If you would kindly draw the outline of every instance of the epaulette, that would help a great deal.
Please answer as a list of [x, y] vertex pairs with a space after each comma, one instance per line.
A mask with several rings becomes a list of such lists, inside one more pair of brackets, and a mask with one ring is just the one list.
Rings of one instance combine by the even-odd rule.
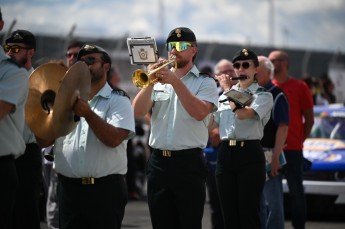
[[259, 86], [259, 88], [254, 92], [257, 93], [262, 92], [266, 92], [267, 90], [263, 87]]
[[129, 100], [130, 98], [130, 96], [123, 90], [119, 88], [113, 88], [113, 93], [115, 93], [115, 94], [127, 97]]
[[205, 72], [199, 72], [199, 77], [201, 75], [207, 77], [213, 78], [209, 73]]

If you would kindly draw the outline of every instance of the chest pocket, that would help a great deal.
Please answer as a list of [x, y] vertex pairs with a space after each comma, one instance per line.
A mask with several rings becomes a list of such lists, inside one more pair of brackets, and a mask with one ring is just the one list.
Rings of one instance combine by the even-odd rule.
[[153, 96], [154, 105], [153, 108], [153, 116], [154, 116], [160, 119], [164, 117], [167, 114], [170, 102], [171, 102], [171, 96], [169, 91], [165, 90], [155, 90]]

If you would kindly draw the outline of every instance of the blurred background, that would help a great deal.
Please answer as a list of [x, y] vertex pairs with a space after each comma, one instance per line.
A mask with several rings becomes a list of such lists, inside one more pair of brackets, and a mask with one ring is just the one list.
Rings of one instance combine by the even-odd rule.
[[166, 53], [164, 46], [166, 36], [174, 27], [185, 26], [190, 28], [194, 31], [199, 42], [199, 52], [196, 61], [197, 67], [213, 66], [217, 61], [223, 58], [231, 59], [235, 52], [242, 47], [252, 48], [258, 55], [268, 55], [272, 49], [283, 49], [290, 55], [290, 74], [296, 78], [311, 77], [318, 78], [325, 75], [331, 78], [336, 87], [334, 92], [339, 102], [345, 101], [345, 95], [340, 88], [344, 88], [345, 68], [345, 0], [243, 0], [239, 1], [229, 0], [176, 0], [172, 1], [164, 0], [118, 0], [114, 1], [110, 0], [1, 0], [0, 5], [5, 22], [5, 26], [0, 36], [2, 42], [13, 30], [24, 29], [33, 32], [37, 38], [37, 50], [35, 58], [35, 67], [52, 59], [64, 59], [67, 45], [70, 41], [75, 39], [89, 42], [102, 46], [110, 53], [117, 71], [122, 77], [121, 86], [131, 94], [135, 94], [137, 90], [131, 83], [131, 73], [139, 67], [130, 64], [126, 39], [130, 37], [155, 37], [158, 47], [160, 56], [165, 57]]

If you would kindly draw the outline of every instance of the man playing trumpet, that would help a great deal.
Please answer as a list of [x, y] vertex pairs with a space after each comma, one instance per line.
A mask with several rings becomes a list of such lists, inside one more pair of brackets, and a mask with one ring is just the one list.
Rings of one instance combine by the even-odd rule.
[[[209, 114], [216, 109], [218, 95], [215, 81], [206, 75], [200, 74], [194, 63], [198, 49], [195, 35], [189, 28], [179, 27], [170, 32], [166, 42], [169, 58], [175, 57], [176, 67], [174, 72], [165, 67], [150, 75], [151, 81], [155, 78], [159, 78], [159, 83], [150, 85], [139, 92], [133, 102], [135, 117], [139, 118], [145, 116], [152, 108], [151, 129], [149, 144], [153, 150], [147, 165], [148, 187], [148, 201], [152, 224], [153, 228], [175, 228], [201, 228], [206, 192], [205, 182], [207, 173], [207, 168], [202, 149], [207, 145], [208, 133], [207, 125], [209, 121]], [[150, 67], [155, 68], [159, 64], [155, 64]]]

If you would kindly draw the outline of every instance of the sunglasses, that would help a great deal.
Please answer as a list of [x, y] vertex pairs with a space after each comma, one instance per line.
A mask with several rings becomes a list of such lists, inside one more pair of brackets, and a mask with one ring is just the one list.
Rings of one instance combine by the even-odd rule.
[[71, 58], [73, 56], [75, 58], [77, 58], [78, 53], [67, 53], [64, 55], [68, 58]]
[[188, 42], [171, 42], [167, 43], [167, 50], [169, 51], [173, 51], [171, 50], [176, 49], [176, 51], [180, 52], [185, 50], [189, 47], [192, 47], [192, 44]]
[[11, 51], [13, 53], [19, 53], [21, 49], [25, 49], [26, 50], [31, 49], [29, 48], [16, 45], [4, 45], [4, 51], [7, 52]]
[[84, 63], [89, 66], [92, 65], [97, 62], [102, 62], [103, 64], [103, 60], [97, 59], [94, 57], [88, 57], [84, 59], [80, 59], [80, 61], [86, 62]]
[[[242, 62], [242, 68], [244, 69], [248, 69], [250, 67], [250, 63], [248, 62]], [[241, 65], [241, 63], [234, 63], [233, 66], [236, 70], [240, 69]]]

